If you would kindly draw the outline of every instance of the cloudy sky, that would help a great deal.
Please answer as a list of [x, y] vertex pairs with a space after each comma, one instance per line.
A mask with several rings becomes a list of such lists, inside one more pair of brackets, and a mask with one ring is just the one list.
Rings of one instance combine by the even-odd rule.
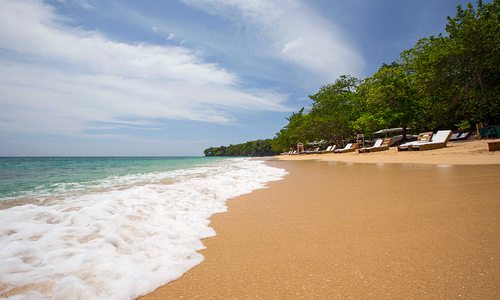
[[456, 6], [466, 2], [458, 0], [273, 0], [0, 0], [0, 140], [0, 156], [63, 155], [201, 155], [204, 148], [273, 137], [286, 123], [285, 118], [301, 107], [311, 105], [308, 96], [325, 84], [333, 82], [339, 75], [347, 74], [363, 78], [372, 74], [381, 64], [393, 62], [402, 51], [412, 47], [419, 38], [444, 32], [447, 15], [454, 15]]

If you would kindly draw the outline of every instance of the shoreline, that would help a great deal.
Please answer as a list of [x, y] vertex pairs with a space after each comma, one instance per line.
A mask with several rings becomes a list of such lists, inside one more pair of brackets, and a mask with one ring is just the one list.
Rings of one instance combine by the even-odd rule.
[[[272, 298], [302, 299], [307, 298], [471, 298], [492, 299], [500, 297], [500, 267], [496, 262], [500, 260], [500, 203], [497, 199], [500, 192], [500, 152], [460, 153], [471, 147], [479, 147], [481, 143], [475, 141], [470, 144], [423, 152], [395, 153], [389, 151], [359, 155], [355, 153], [337, 154], [284, 156], [267, 159], [267, 164], [286, 169], [289, 173], [283, 180], [266, 184], [268, 188], [260, 189], [227, 201], [228, 212], [211, 216], [211, 227], [218, 233], [215, 237], [202, 240], [206, 248], [200, 252], [206, 259], [178, 279], [139, 299], [192, 298], [196, 299], [219, 298], [267, 299]], [[402, 163], [394, 157], [402, 157], [408, 160]]]

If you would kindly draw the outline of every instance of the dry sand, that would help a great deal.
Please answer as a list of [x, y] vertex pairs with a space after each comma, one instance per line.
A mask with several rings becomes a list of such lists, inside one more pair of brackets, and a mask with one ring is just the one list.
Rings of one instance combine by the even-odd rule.
[[398, 152], [396, 147], [392, 147], [386, 151], [379, 152], [358, 154], [357, 152], [338, 154], [331, 153], [327, 154], [291, 155], [278, 156], [277, 159], [286, 160], [316, 160], [337, 161], [361, 163], [406, 163], [429, 164], [468, 164], [500, 164], [500, 151], [489, 152], [487, 143], [494, 140], [474, 140], [465, 142], [452, 142], [448, 143], [446, 148], [424, 151], [406, 151]]
[[[206, 259], [178, 280], [170, 283], [148, 295], [146, 299], [370, 299], [500, 299], [500, 152], [492, 153], [470, 150], [485, 142], [480, 142], [451, 144], [449, 148], [418, 153], [391, 153], [392, 149], [382, 154], [363, 154], [370, 159], [353, 154], [313, 155], [273, 159], [269, 164], [287, 169], [289, 173], [284, 180], [268, 184], [269, 188], [256, 191], [228, 201], [229, 212], [216, 215], [211, 219], [218, 236], [203, 241], [207, 248], [201, 252]], [[370, 162], [362, 164], [341, 162], [335, 160]], [[386, 162], [399, 162], [404, 164], [390, 164]], [[476, 165], [462, 165], [471, 162]]]

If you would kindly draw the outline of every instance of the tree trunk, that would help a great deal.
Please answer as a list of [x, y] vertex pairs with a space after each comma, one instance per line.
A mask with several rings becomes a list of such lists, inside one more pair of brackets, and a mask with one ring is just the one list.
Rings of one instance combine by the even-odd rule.
[[402, 143], [406, 142], [407, 138], [406, 139], [407, 133], [407, 129], [405, 125], [403, 125], [402, 128], [402, 136], [401, 143]]

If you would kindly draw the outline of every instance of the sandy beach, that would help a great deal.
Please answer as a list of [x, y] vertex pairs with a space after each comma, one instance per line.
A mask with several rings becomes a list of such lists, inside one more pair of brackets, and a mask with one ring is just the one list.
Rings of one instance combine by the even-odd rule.
[[407, 163], [422, 164], [440, 164], [463, 165], [496, 164], [500, 164], [500, 151], [496, 151], [492, 152], [488, 151], [488, 143], [494, 140], [473, 140], [465, 142], [449, 142], [446, 148], [437, 149], [428, 151], [404, 151], [398, 152], [396, 147], [392, 147], [387, 151], [359, 154], [356, 152], [352, 152], [340, 154], [329, 153], [320, 155], [316, 154], [300, 155], [287, 155], [277, 156], [276, 159], [283, 160], [314, 160], [347, 162], [360, 163], [398, 163], [403, 164]]
[[362, 154], [358, 153], [285, 156], [270, 159], [267, 164], [286, 169], [289, 173], [284, 180], [270, 183], [268, 187], [228, 201], [229, 212], [212, 216], [211, 224], [218, 236], [203, 241], [206, 247], [201, 253], [205, 256], [205, 260], [176, 280], [145, 296], [144, 299], [414, 299], [498, 299], [500, 295], [500, 196], [500, 152], [487, 152], [486, 140], [461, 143], [449, 143], [447, 148], [422, 152], [398, 152], [394, 149], [378, 153]]

